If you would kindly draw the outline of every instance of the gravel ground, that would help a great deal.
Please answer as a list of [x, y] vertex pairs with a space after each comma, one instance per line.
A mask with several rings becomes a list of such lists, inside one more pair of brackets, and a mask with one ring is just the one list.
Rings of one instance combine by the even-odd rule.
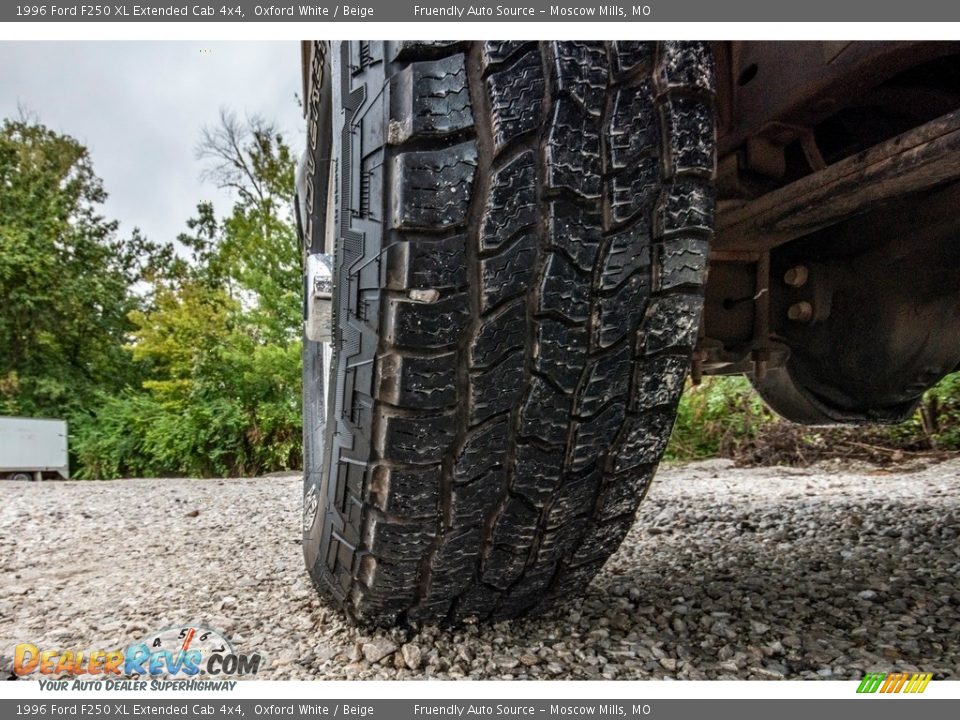
[[299, 478], [29, 483], [2, 482], [0, 574], [0, 669], [7, 675], [15, 642], [31, 642], [50, 647], [116, 647], [141, 638], [154, 629], [198, 620], [227, 632], [239, 648], [266, 653], [270, 664], [260, 678], [585, 678], [859, 678], [864, 671], [930, 671], [938, 679], [960, 675], [960, 458], [906, 472], [831, 464], [803, 470], [787, 468], [738, 469], [723, 460], [662, 469], [641, 510], [634, 530], [583, 598], [535, 619], [460, 628], [366, 633], [347, 625], [315, 596], [302, 567], [298, 533], [300, 490]]

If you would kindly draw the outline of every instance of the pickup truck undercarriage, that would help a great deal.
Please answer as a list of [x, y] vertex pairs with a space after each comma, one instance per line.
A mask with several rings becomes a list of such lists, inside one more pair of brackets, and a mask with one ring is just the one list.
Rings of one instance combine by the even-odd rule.
[[716, 234], [712, 245], [703, 322], [691, 370], [695, 382], [703, 374], [746, 373], [771, 407], [791, 420], [808, 423], [898, 421], [911, 412], [923, 391], [960, 363], [960, 295], [957, 291], [960, 170], [960, 47], [957, 43], [907, 42], [731, 42], [715, 44], [718, 90], [718, 194]]

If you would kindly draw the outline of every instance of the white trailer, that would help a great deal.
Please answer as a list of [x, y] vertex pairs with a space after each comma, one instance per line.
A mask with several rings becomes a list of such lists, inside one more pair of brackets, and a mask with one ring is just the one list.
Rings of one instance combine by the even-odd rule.
[[69, 479], [67, 424], [64, 420], [11, 417], [0, 417], [0, 478], [28, 480], [32, 478], [39, 480], [46, 476], [55, 474], [64, 479]]

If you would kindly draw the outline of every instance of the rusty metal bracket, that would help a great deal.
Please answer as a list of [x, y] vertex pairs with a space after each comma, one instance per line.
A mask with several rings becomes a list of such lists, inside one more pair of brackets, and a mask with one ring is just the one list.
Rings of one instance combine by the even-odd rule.
[[754, 297], [754, 319], [753, 348], [751, 354], [753, 365], [754, 376], [762, 380], [766, 375], [770, 354], [769, 346], [770, 326], [770, 253], [762, 253], [756, 264], [756, 293]]
[[820, 171], [738, 207], [733, 207], [720, 214], [714, 248], [718, 250], [765, 251], [861, 213], [884, 201], [960, 178], [960, 111], [955, 111], [858, 154], [840, 161]]

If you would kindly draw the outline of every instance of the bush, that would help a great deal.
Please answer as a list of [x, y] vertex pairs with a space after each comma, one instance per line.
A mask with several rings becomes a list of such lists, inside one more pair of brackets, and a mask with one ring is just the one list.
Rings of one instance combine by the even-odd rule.
[[706, 377], [700, 385], [688, 384], [679, 404], [677, 417], [670, 443], [665, 456], [670, 460], [693, 460], [719, 456], [732, 457], [737, 455], [738, 447], [747, 440], [755, 438], [764, 427], [776, 421], [775, 415], [769, 411], [744, 377], [740, 376], [724, 377]]
[[209, 476], [247, 475], [300, 467], [301, 459], [301, 346], [298, 340], [281, 345], [262, 342], [257, 326], [247, 322], [241, 305], [221, 290], [195, 282], [183, 282], [179, 287], [159, 289], [151, 310], [132, 315], [137, 328], [130, 349], [136, 361], [145, 367], [148, 378], [138, 390], [131, 389], [118, 396], [104, 396], [93, 412], [75, 419], [73, 446], [81, 477], [99, 478], [170, 475]]
[[174, 394], [165, 386], [162, 391], [129, 391], [118, 397], [104, 397], [94, 412], [75, 418], [72, 423], [72, 443], [81, 479], [99, 479], [180, 475], [197, 477], [254, 475], [277, 470], [300, 468], [302, 460], [301, 451], [300, 349], [296, 343], [284, 348], [270, 346], [256, 347], [246, 354], [226, 347], [202, 365], [217, 368], [217, 376], [198, 378], [186, 393]]
[[668, 460], [685, 461], [716, 457], [732, 458], [743, 464], [805, 464], [827, 457], [854, 457], [883, 462], [897, 461], [906, 453], [960, 450], [960, 373], [948, 376], [926, 393], [916, 412], [905, 422], [895, 425], [812, 427], [795, 424], [780, 418], [767, 408], [745, 378], [738, 376], [705, 378], [700, 386], [688, 385], [679, 405], [676, 423], [666, 454]]

